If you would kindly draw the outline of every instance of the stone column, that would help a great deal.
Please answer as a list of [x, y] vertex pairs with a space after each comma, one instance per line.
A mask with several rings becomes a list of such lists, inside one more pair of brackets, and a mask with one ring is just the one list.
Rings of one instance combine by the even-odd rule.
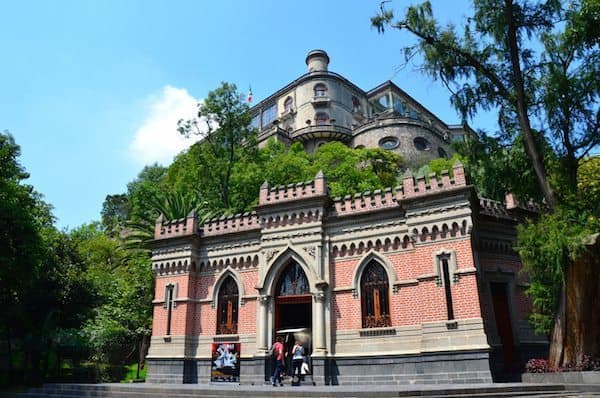
[[324, 355], [327, 351], [325, 343], [325, 334], [326, 330], [325, 323], [325, 302], [326, 296], [325, 291], [319, 289], [314, 296], [315, 302], [315, 324], [313, 329], [314, 345], [314, 350], [313, 355]]
[[269, 295], [260, 295], [258, 299], [259, 303], [259, 310], [257, 326], [257, 351], [260, 352], [265, 353], [268, 351], [267, 338], [267, 321], [268, 307], [270, 299]]

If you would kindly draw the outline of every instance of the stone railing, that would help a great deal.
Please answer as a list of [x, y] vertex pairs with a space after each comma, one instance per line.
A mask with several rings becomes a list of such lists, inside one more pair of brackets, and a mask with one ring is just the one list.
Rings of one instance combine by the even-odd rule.
[[309, 198], [326, 196], [328, 192], [327, 186], [322, 172], [320, 170], [316, 176], [314, 181], [285, 185], [271, 188], [266, 181], [261, 187], [259, 197], [259, 206], [267, 205]]
[[242, 232], [251, 230], [260, 229], [260, 225], [255, 212], [250, 213], [236, 214], [235, 216], [223, 217], [210, 220], [204, 223], [202, 227], [202, 236], [215, 236], [224, 234]]

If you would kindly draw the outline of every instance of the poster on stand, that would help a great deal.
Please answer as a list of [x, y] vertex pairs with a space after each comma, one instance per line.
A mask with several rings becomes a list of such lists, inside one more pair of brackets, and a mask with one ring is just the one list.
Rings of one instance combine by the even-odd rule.
[[222, 343], [212, 343], [212, 357], [211, 382], [240, 382], [240, 355], [241, 343], [232, 343], [224, 342]]

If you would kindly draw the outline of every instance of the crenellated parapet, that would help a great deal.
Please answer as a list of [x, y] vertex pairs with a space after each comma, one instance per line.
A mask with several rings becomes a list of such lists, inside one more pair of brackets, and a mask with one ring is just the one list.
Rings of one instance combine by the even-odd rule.
[[189, 213], [187, 217], [175, 220], [166, 221], [161, 213], [155, 224], [154, 235], [155, 240], [187, 236], [198, 234], [198, 221], [195, 209]]
[[314, 181], [303, 182], [294, 184], [285, 185], [274, 187], [270, 187], [268, 182], [263, 183], [260, 190], [259, 199], [259, 206], [275, 204], [310, 198], [327, 196], [328, 190], [324, 175], [320, 170], [315, 177]]
[[453, 178], [451, 178], [449, 172], [445, 169], [439, 176], [433, 173], [428, 176], [428, 180], [423, 176], [419, 176], [415, 179], [408, 169], [403, 178], [401, 190], [397, 189], [397, 194], [398, 200], [408, 199], [434, 193], [447, 191], [467, 186], [466, 177], [464, 167], [458, 160], [453, 164]]
[[515, 220], [519, 214], [537, 213], [538, 214], [548, 210], [544, 206], [533, 202], [523, 203], [519, 201], [513, 193], [509, 193], [505, 195], [505, 201], [503, 202], [493, 200], [484, 198], [479, 199], [480, 210], [481, 214], [498, 218], [502, 218], [511, 220]]
[[231, 233], [235, 233], [259, 229], [261, 228], [258, 218], [255, 212], [250, 213], [238, 214], [234, 216], [224, 217], [208, 220], [202, 227], [202, 236], [206, 237], [211, 236], [216, 236]]
[[[467, 186], [464, 169], [461, 163], [456, 162], [453, 167], [453, 179], [446, 170], [441, 175], [431, 174], [427, 180], [422, 175], [415, 179], [409, 169], [405, 174], [401, 186], [346, 196], [342, 198], [335, 198], [329, 216], [334, 217], [340, 217], [398, 207], [402, 201], [426, 195], [448, 191]], [[255, 212], [217, 218], [206, 221], [203, 225], [199, 225], [197, 215], [193, 210], [186, 218], [166, 222], [162, 216], [156, 221], [154, 238], [158, 240], [199, 234], [203, 237], [208, 237], [254, 230], [260, 230], [263, 226], [267, 228], [306, 223], [321, 219], [323, 211], [316, 209], [308, 209], [302, 210], [294, 210], [289, 213], [285, 211], [263, 216], [263, 223]], [[328, 189], [325, 177], [321, 171], [315, 176], [314, 181], [271, 187], [266, 182], [261, 186], [258, 209], [271, 205], [280, 205], [313, 198], [327, 198]], [[487, 204], [483, 208], [491, 206]]]
[[399, 205], [401, 201], [430, 194], [443, 192], [467, 186], [464, 168], [462, 164], [457, 161], [453, 167], [453, 172], [454, 178], [451, 178], [448, 171], [442, 171], [441, 176], [433, 173], [428, 176], [428, 182], [424, 176], [419, 176], [415, 179], [410, 170], [407, 170], [403, 177], [402, 186], [399, 186], [394, 189], [390, 188], [357, 194], [334, 199], [334, 216], [343, 216], [379, 210], [387, 208], [391, 208]]
[[397, 194], [401, 191], [397, 188], [395, 194], [390, 187], [383, 190], [376, 190], [372, 192], [369, 191], [361, 194], [349, 195], [342, 198], [339, 197], [334, 199], [334, 216], [342, 216], [366, 212], [394, 207], [398, 205], [398, 201]]

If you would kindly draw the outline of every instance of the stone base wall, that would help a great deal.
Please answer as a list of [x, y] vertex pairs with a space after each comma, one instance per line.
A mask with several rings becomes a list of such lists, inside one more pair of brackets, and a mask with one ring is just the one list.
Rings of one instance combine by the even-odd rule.
[[326, 364], [324, 384], [331, 385], [366, 384], [411, 384], [486, 383], [491, 383], [492, 379], [489, 364], [489, 356], [487, 351], [472, 351], [468, 352], [442, 353], [369, 357], [342, 357], [327, 359]]
[[[307, 376], [308, 383], [313, 382], [317, 385], [387, 384], [401, 385], [406, 384], [491, 383], [492, 379], [489, 364], [489, 356], [487, 351], [461, 351], [463, 352], [361, 357], [312, 358], [312, 375]], [[148, 359], [147, 383], [188, 383], [209, 384], [211, 364], [209, 359], [169, 360]], [[257, 358], [242, 359], [240, 384], [257, 385], [268, 383], [272, 371], [270, 358], [256, 357]]]
[[184, 359], [147, 359], [146, 364], [147, 368], [146, 383], [173, 384], [180, 384], [184, 383]]
[[[157, 384], [209, 384], [211, 376], [211, 358], [201, 359], [147, 359], [148, 372], [146, 378], [146, 383]], [[240, 384], [263, 384], [267, 382], [271, 374], [270, 360], [265, 361], [265, 358], [242, 358], [240, 370]]]

